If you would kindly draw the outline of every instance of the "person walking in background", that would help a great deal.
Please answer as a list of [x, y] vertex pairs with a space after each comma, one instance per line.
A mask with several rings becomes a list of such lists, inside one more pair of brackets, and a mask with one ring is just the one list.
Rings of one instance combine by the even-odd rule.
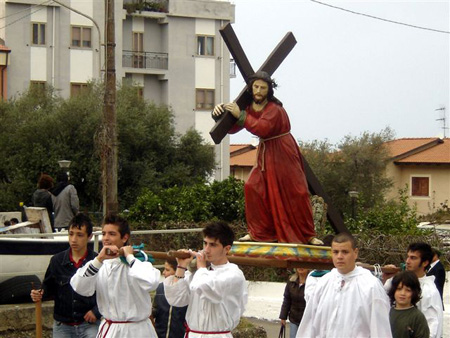
[[289, 318], [290, 326], [290, 338], [295, 338], [297, 331], [303, 315], [306, 304], [304, 295], [305, 291], [305, 285], [306, 279], [310, 270], [302, 268], [296, 268], [294, 274], [290, 278], [285, 288], [283, 303], [279, 317], [283, 326], [286, 326], [286, 319]]
[[415, 273], [408, 271], [403, 271], [394, 276], [392, 282], [392, 286], [388, 294], [391, 302], [392, 307], [390, 311], [390, 321], [392, 334], [393, 338], [430, 338], [430, 333], [427, 321], [424, 315], [416, 306], [421, 296], [421, 290], [420, 283]]
[[69, 228], [69, 242], [70, 248], [53, 256], [47, 269], [41, 290], [31, 290], [31, 298], [35, 302], [45, 299], [54, 298], [54, 313], [53, 338], [92, 338], [96, 337], [99, 325], [99, 320], [101, 316], [97, 307], [95, 295], [85, 297], [78, 294], [74, 291], [70, 284], [70, 279], [76, 272], [78, 268], [83, 266], [97, 255], [97, 254], [88, 248], [88, 243], [92, 236], [92, 223], [88, 216], [82, 214], [78, 214], [71, 220]]
[[38, 181], [37, 186], [37, 190], [35, 190], [32, 196], [32, 205], [35, 207], [43, 207], [47, 210], [53, 232], [55, 231], [54, 224], [53, 205], [52, 196], [49, 191], [53, 186], [53, 178], [46, 174], [42, 173]]
[[69, 223], [72, 218], [78, 213], [79, 209], [79, 200], [76, 189], [73, 185], [69, 184], [68, 175], [64, 172], [62, 172], [57, 175], [57, 183], [55, 187], [51, 190], [55, 217], [54, 223], [57, 230], [67, 229]]
[[433, 256], [432, 261], [428, 270], [426, 274], [428, 276], [434, 276], [435, 278], [434, 282], [440, 294], [442, 301], [443, 299], [443, 291], [445, 283], [446, 276], [445, 271], [445, 269], [439, 258], [441, 254], [439, 250], [438, 250], [434, 248], [432, 249], [433, 253]]
[[[155, 323], [155, 327], [158, 337], [159, 338], [183, 338], [185, 334], [185, 330], [184, 325], [187, 308], [187, 306], [181, 307], [174, 307], [169, 304], [164, 294], [164, 283], [160, 283], [157, 288], [153, 304], [153, 316]], [[174, 275], [177, 268], [177, 263], [175, 259], [171, 260], [167, 260], [165, 261], [163, 274], [165, 278]]]

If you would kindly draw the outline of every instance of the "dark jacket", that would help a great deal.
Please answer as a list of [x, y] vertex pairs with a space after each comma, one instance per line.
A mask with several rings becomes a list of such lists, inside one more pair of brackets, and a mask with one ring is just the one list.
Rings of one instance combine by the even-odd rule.
[[285, 288], [284, 294], [284, 298], [280, 313], [279, 318], [285, 320], [289, 317], [290, 322], [298, 325], [301, 321], [306, 305], [304, 296], [305, 284], [299, 285], [298, 279], [292, 278], [287, 284]]
[[[70, 284], [71, 277], [76, 273], [77, 269], [70, 260], [69, 256], [70, 248], [53, 256], [47, 269], [43, 283], [44, 295], [44, 299], [53, 298], [55, 302], [54, 307], [54, 320], [66, 323], [70, 323], [83, 322], [85, 314], [91, 309], [99, 320], [101, 316], [96, 305], [96, 295], [89, 297], [85, 297], [78, 294], [73, 290]], [[93, 259], [97, 254], [88, 248], [88, 253], [82, 264], [83, 265]]]
[[443, 290], [445, 282], [446, 275], [445, 273], [445, 269], [442, 263], [440, 261], [436, 263], [434, 267], [430, 269], [427, 273], [427, 276], [435, 276], [435, 284], [440, 294], [442, 300], [443, 298]]
[[53, 203], [52, 198], [50, 192], [44, 189], [38, 189], [33, 193], [32, 198], [32, 203], [34, 207], [45, 207], [47, 210], [51, 224], [52, 229], [54, 232], [54, 226], [53, 207]]
[[187, 310], [187, 306], [183, 307], [175, 307], [169, 305], [164, 294], [164, 286], [162, 282], [157, 287], [153, 305], [153, 316], [155, 320], [155, 327], [158, 337], [159, 338], [183, 338], [185, 334], [185, 326], [184, 328], [185, 317]]

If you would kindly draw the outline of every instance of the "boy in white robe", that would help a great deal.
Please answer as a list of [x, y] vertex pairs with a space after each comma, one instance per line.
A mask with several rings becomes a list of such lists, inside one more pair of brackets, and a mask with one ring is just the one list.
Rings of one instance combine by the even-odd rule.
[[109, 338], [140, 337], [157, 338], [156, 332], [149, 318], [152, 309], [151, 300], [149, 292], [157, 288], [160, 278], [160, 271], [154, 268], [150, 262], [142, 262], [134, 257], [132, 247], [127, 245], [130, 234], [130, 230], [127, 220], [115, 215], [109, 215], [104, 220], [102, 230], [102, 237], [103, 247], [97, 257], [78, 270], [71, 280], [71, 285], [76, 292], [84, 296], [90, 296], [96, 293], [98, 307], [104, 318], [101, 322], [97, 338]]
[[[406, 270], [414, 272], [419, 280], [422, 292], [420, 301], [416, 305], [419, 310], [423, 313], [428, 323], [431, 338], [441, 338], [443, 331], [443, 312], [442, 301], [438, 290], [434, 282], [434, 276], [426, 276], [426, 270], [432, 261], [433, 255], [432, 247], [429, 244], [420, 242], [410, 244], [407, 250], [406, 266]], [[388, 278], [384, 286], [387, 293], [391, 288], [392, 278]]]
[[354, 238], [349, 233], [340, 233], [333, 239], [331, 247], [333, 264], [335, 268], [330, 272], [319, 279], [312, 295], [308, 302], [301, 322], [296, 337], [308, 337], [312, 338], [321, 337], [344, 337], [348, 338], [357, 337], [392, 337], [390, 328], [389, 317], [390, 304], [386, 293], [380, 281], [367, 270], [355, 265], [358, 254]]
[[[234, 264], [228, 262], [227, 254], [231, 247], [234, 240], [234, 234], [231, 228], [224, 222], [214, 222], [209, 224], [203, 229], [204, 243], [204, 251], [196, 252], [185, 250], [178, 250], [190, 253], [190, 257], [185, 259], [177, 258], [178, 264], [175, 275], [167, 278], [164, 282], [164, 289], [167, 300], [170, 305], [179, 307], [188, 305], [186, 317], [186, 337], [193, 338], [225, 338], [232, 337], [231, 332], [239, 323], [247, 302], [247, 286], [245, 278], [241, 270]], [[193, 274], [186, 272], [188, 265], [195, 256], [197, 260], [197, 271]], [[211, 263], [210, 268], [207, 268], [207, 262]]]

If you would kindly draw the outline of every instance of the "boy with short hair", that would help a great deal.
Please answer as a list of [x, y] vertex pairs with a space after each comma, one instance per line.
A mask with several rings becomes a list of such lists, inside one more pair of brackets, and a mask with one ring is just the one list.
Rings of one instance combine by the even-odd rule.
[[104, 318], [101, 323], [97, 337], [102, 338], [146, 337], [151, 338], [156, 338], [156, 332], [149, 318], [151, 314], [151, 300], [149, 292], [155, 290], [158, 285], [160, 277], [160, 271], [154, 268], [150, 262], [141, 261], [133, 256], [133, 247], [128, 245], [130, 234], [130, 228], [127, 221], [118, 215], [107, 215], [103, 221], [102, 234], [103, 247], [96, 258], [77, 271], [70, 282], [75, 291], [86, 296], [91, 296], [96, 292], [98, 306]]
[[95, 258], [97, 254], [88, 248], [88, 243], [92, 236], [92, 223], [88, 216], [82, 214], [78, 214], [69, 222], [69, 242], [70, 248], [53, 256], [47, 269], [41, 290], [31, 290], [31, 299], [36, 302], [42, 300], [42, 298], [54, 298], [54, 315], [53, 338], [78, 337], [83, 338], [96, 336], [101, 315], [97, 307], [95, 295], [85, 297], [76, 293], [69, 283], [71, 278], [76, 272], [78, 268], [84, 266], [86, 263]]
[[319, 279], [312, 295], [307, 302], [304, 314], [297, 333], [297, 338], [328, 337], [344, 338], [369, 337], [391, 337], [389, 322], [389, 300], [380, 281], [369, 271], [361, 267], [356, 266], [358, 251], [354, 237], [348, 233], [340, 233], [334, 237], [331, 246], [332, 259], [335, 268]]
[[[186, 337], [192, 338], [197, 337], [210, 338], [223, 337], [232, 337], [231, 332], [239, 323], [247, 302], [247, 287], [244, 275], [237, 265], [228, 262], [227, 255], [234, 241], [234, 232], [225, 222], [211, 222], [203, 230], [204, 243], [202, 251], [196, 252], [188, 250], [178, 250], [192, 254], [189, 258], [183, 259], [177, 258], [178, 264], [175, 275], [169, 277], [164, 281], [165, 295], [170, 305], [177, 306], [188, 306], [186, 317]], [[186, 271], [189, 264], [195, 256], [197, 260], [197, 271], [193, 274]], [[207, 268], [207, 262], [211, 263], [210, 268]]]

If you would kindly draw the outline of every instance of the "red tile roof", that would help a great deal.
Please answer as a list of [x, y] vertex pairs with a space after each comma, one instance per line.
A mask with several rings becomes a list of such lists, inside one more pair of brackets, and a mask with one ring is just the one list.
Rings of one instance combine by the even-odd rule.
[[[386, 145], [394, 163], [399, 164], [450, 164], [450, 139], [446, 138], [442, 139], [438, 138], [403, 138], [387, 142]], [[230, 144], [230, 166], [247, 166], [251, 167], [255, 164], [257, 151], [257, 147], [247, 144]]]
[[256, 159], [257, 147], [250, 144], [230, 144], [230, 166], [252, 167], [255, 163]]
[[441, 139], [437, 138], [403, 138], [387, 142], [386, 145], [395, 163], [402, 163], [445, 164], [450, 164], [450, 139], [448, 138]]
[[6, 51], [10, 52], [11, 50], [9, 48], [5, 46], [0, 44], [0, 50]]

